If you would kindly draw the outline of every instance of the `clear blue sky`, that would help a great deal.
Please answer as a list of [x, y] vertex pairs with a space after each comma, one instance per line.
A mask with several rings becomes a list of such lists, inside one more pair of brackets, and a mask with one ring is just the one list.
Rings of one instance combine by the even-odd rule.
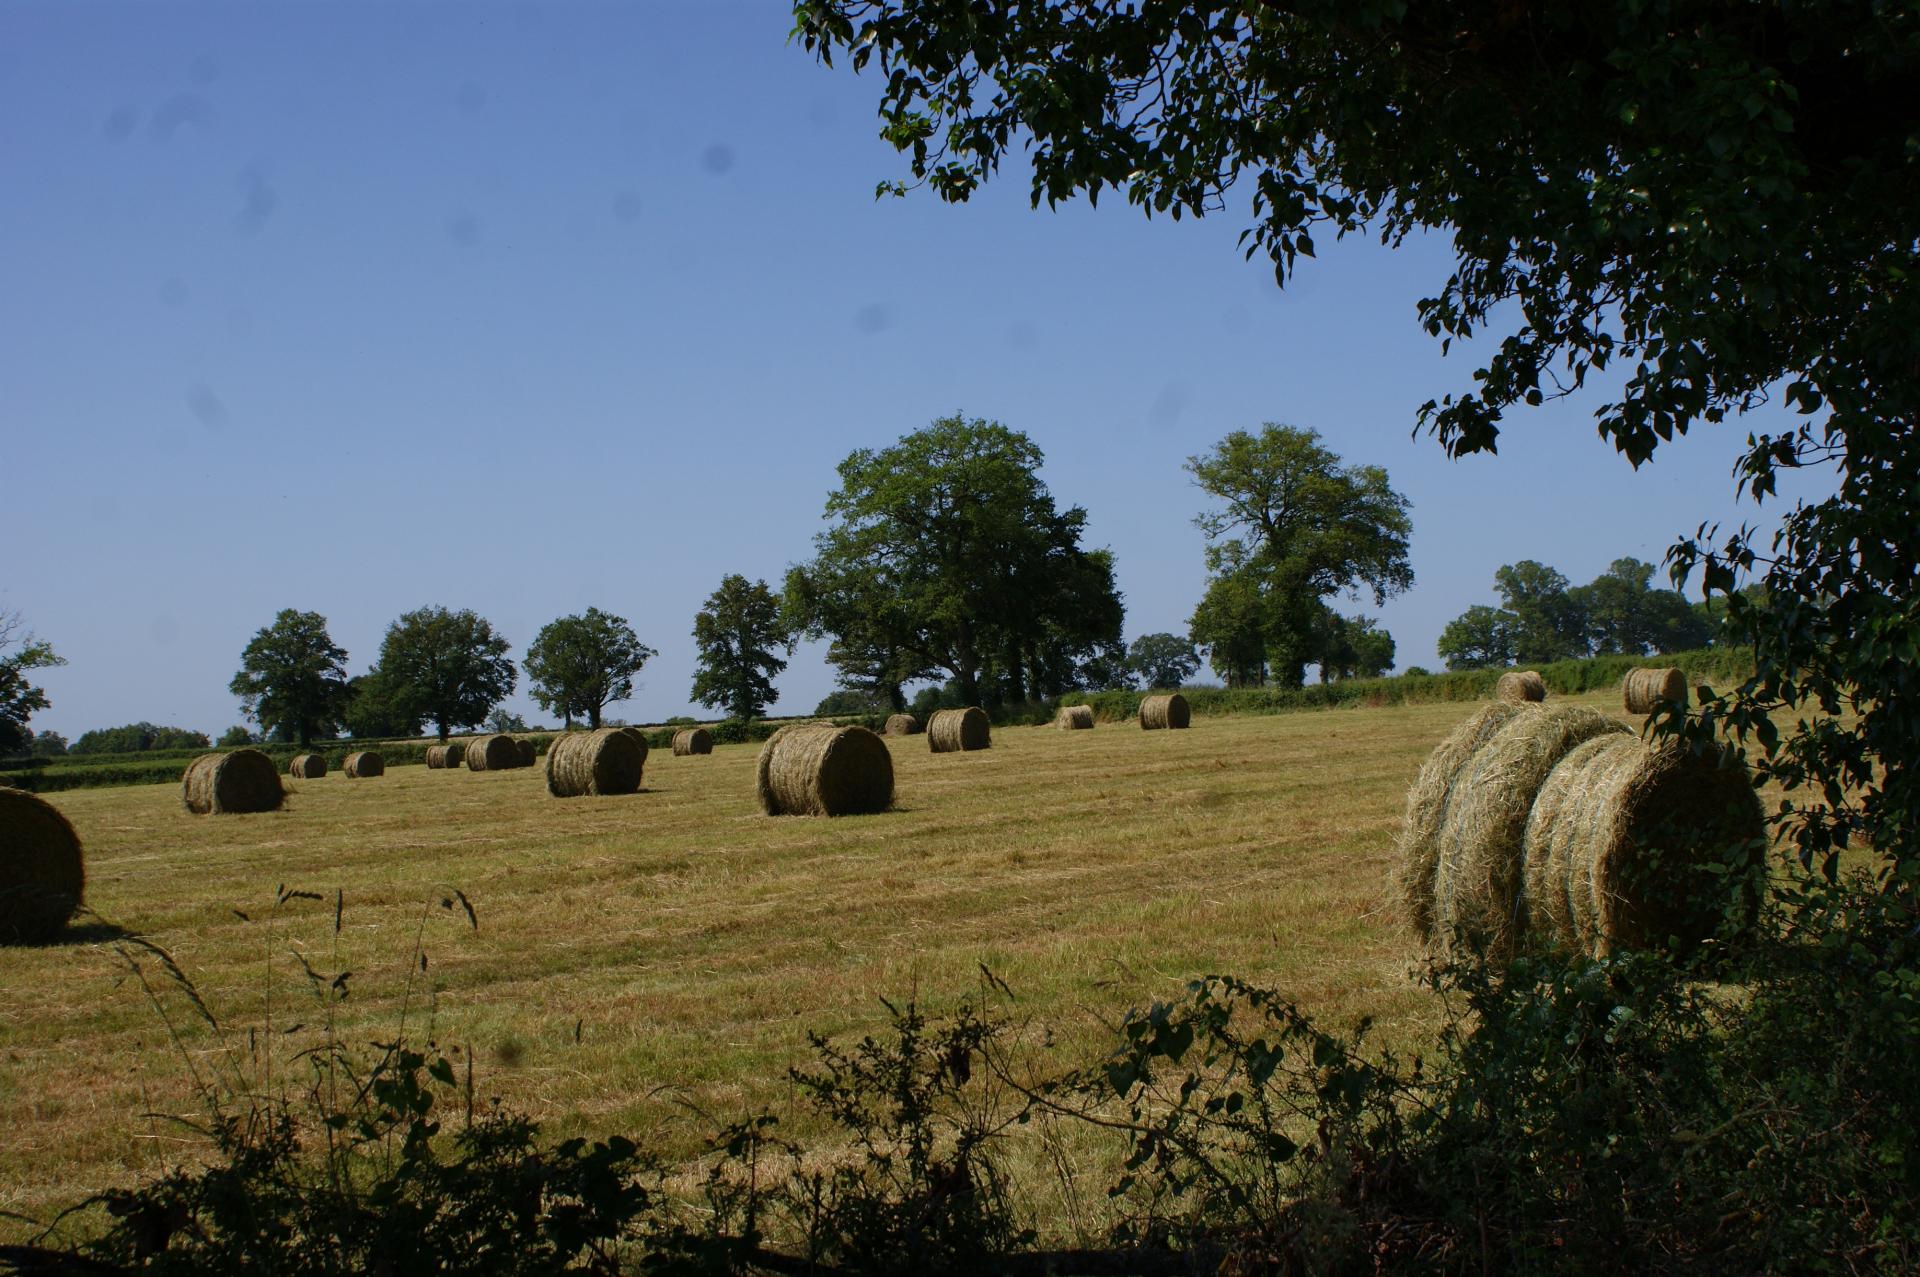
[[[838, 460], [957, 411], [997, 419], [1037, 440], [1055, 499], [1087, 508], [1091, 544], [1112, 547], [1127, 605], [1127, 636], [1183, 628], [1203, 586], [1198, 494], [1180, 465], [1231, 430], [1274, 420], [1314, 428], [1349, 461], [1382, 464], [1413, 504], [1415, 588], [1381, 612], [1405, 664], [1428, 664], [1445, 621], [1491, 594], [1498, 565], [1536, 557], [1583, 583], [1621, 554], [1652, 561], [1703, 518], [1757, 518], [1734, 502], [1728, 469], [1748, 426], [1703, 429], [1637, 473], [1595, 437], [1586, 400], [1514, 418], [1497, 457], [1454, 462], [1412, 428], [1418, 404], [1470, 377], [1472, 346], [1445, 360], [1415, 324], [1414, 303], [1447, 277], [1446, 243], [1328, 245], [1285, 293], [1235, 249], [1238, 218], [1151, 223], [1123, 204], [1033, 212], [1019, 173], [957, 208], [924, 196], [875, 202], [873, 185], [905, 170], [875, 134], [876, 79], [819, 67], [792, 45], [784, 4], [9, 4], [0, 8], [0, 401], [10, 538], [0, 595], [71, 663], [43, 674], [53, 705], [33, 726], [67, 733], [143, 719], [219, 732], [242, 717], [226, 686], [249, 637], [284, 607], [322, 612], [359, 673], [394, 616], [429, 603], [478, 610], [522, 651], [542, 623], [591, 605], [626, 616], [659, 653], [619, 716], [642, 722], [690, 712], [692, 614], [727, 572], [777, 581], [808, 552]], [[777, 712], [807, 712], [834, 684], [818, 647], [802, 647], [782, 679]], [[523, 687], [508, 705], [539, 719]]]

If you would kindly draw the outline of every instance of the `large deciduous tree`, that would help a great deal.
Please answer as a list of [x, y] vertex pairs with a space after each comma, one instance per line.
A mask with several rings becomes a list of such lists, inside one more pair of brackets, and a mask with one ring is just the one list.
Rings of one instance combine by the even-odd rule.
[[241, 667], [229, 683], [230, 691], [240, 699], [245, 713], [260, 725], [264, 737], [307, 744], [317, 736], [332, 736], [342, 722], [348, 697], [345, 669], [346, 650], [331, 640], [324, 615], [284, 608], [270, 625], [258, 630], [242, 652]]
[[779, 697], [772, 680], [787, 667], [781, 651], [791, 652], [793, 636], [780, 600], [763, 580], [750, 582], [741, 574], [728, 574], [695, 618], [693, 634], [697, 650], [697, 666], [691, 697], [699, 703], [726, 711], [733, 719], [748, 720], [761, 716]]
[[1127, 650], [1127, 668], [1147, 688], [1178, 688], [1198, 670], [1200, 662], [1190, 639], [1162, 632], [1143, 635], [1135, 639]]
[[1705, 646], [1714, 639], [1714, 622], [1689, 605], [1676, 590], [1650, 588], [1654, 568], [1631, 558], [1621, 558], [1586, 586], [1571, 587], [1563, 573], [1530, 559], [1501, 567], [1494, 576], [1503, 607], [1474, 606], [1446, 626], [1436, 646], [1451, 670], [1544, 662], [1593, 655], [1656, 655]]
[[1339, 457], [1320, 443], [1317, 432], [1268, 423], [1258, 434], [1233, 431], [1209, 453], [1187, 459], [1196, 484], [1224, 506], [1194, 520], [1217, 551], [1209, 557], [1210, 586], [1189, 626], [1198, 641], [1227, 647], [1225, 659], [1215, 656], [1215, 668], [1233, 683], [1259, 683], [1270, 674], [1287, 687], [1301, 685], [1306, 667], [1322, 655], [1317, 636], [1330, 632], [1328, 599], [1365, 590], [1379, 603], [1408, 589], [1414, 579], [1407, 552], [1411, 528], [1406, 499], [1390, 487], [1385, 470], [1375, 466], [1341, 466]]
[[551, 712], [560, 713], [569, 727], [576, 716], [586, 718], [592, 728], [598, 729], [605, 706], [631, 698], [634, 689], [633, 678], [656, 651], [640, 642], [626, 619], [589, 607], [584, 614], [560, 618], [544, 626], [528, 649], [523, 663], [535, 701]]
[[28, 681], [25, 675], [32, 670], [60, 666], [66, 663], [47, 642], [36, 638], [17, 611], [0, 610], [0, 755], [22, 751], [34, 738], [27, 724], [32, 714], [50, 705], [43, 690]]
[[452, 611], [432, 605], [402, 615], [386, 630], [376, 671], [399, 713], [434, 723], [439, 738], [445, 741], [451, 732], [480, 725], [494, 705], [512, 693], [518, 674], [507, 654], [510, 642], [495, 632], [488, 621], [469, 610]]
[[1120, 639], [1123, 611], [1110, 553], [1081, 547], [1086, 515], [1078, 506], [1059, 511], [1037, 473], [1043, 455], [1030, 438], [999, 423], [955, 416], [937, 420], [886, 449], [857, 451], [839, 464], [840, 486], [828, 498], [825, 515], [834, 524], [815, 538], [815, 557], [788, 574], [785, 597], [795, 628], [813, 637], [833, 636], [829, 656], [849, 685], [883, 695], [898, 707], [904, 683], [948, 675], [967, 704], [1028, 699], [1111, 678], [1125, 658]]

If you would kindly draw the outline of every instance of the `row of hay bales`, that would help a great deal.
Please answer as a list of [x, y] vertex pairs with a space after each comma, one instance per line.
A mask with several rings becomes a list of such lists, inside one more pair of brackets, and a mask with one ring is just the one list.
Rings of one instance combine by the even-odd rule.
[[1746, 767], [1692, 752], [1681, 742], [1645, 742], [1624, 723], [1590, 708], [1496, 701], [1462, 724], [1429, 756], [1409, 794], [1400, 841], [1399, 889], [1408, 922], [1441, 951], [1463, 948], [1501, 957], [1534, 943], [1596, 954], [1671, 942], [1687, 948], [1712, 934], [1726, 918], [1751, 914], [1756, 867], [1764, 850], [1764, 817]]
[[[1622, 679], [1621, 686], [1624, 707], [1629, 714], [1650, 715], [1665, 703], [1684, 708], [1688, 701], [1688, 688], [1684, 672], [1677, 668], [1642, 667], [1629, 670]], [[1495, 685], [1495, 699], [1500, 702], [1513, 704], [1540, 703], [1546, 699], [1546, 685], [1540, 674], [1530, 670], [1514, 670], [1501, 675]]]

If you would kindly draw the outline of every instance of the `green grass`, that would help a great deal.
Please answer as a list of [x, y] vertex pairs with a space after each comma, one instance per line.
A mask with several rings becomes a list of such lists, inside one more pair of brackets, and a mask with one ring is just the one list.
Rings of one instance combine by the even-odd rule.
[[[564, 1132], [627, 1133], [691, 1152], [701, 1129], [682, 1101], [723, 1117], [788, 1100], [787, 1067], [807, 1061], [806, 1032], [851, 1033], [884, 1025], [879, 998], [914, 996], [937, 1009], [980, 987], [982, 964], [1015, 990], [1014, 1013], [1052, 1028], [1061, 1060], [1093, 1059], [1119, 1014], [1209, 972], [1230, 972], [1283, 989], [1332, 1024], [1373, 1016], [1391, 1041], [1424, 1042], [1438, 1010], [1411, 977], [1421, 955], [1399, 931], [1387, 886], [1404, 792], [1427, 752], [1467, 711], [1442, 704], [1294, 715], [1197, 718], [1191, 731], [996, 729], [991, 751], [931, 756], [922, 737], [892, 739], [899, 809], [881, 816], [829, 820], [762, 817], [752, 794], [755, 746], [720, 746], [707, 758], [650, 754], [641, 795], [551, 800], [537, 768], [488, 774], [397, 766], [380, 779], [297, 781], [282, 813], [194, 818], [172, 788], [138, 787], [53, 794], [87, 844], [91, 908], [170, 949], [241, 1044], [248, 1029], [312, 1018], [290, 950], [324, 970], [353, 970], [341, 1025], [354, 1042], [393, 1034], [422, 917], [440, 1041], [473, 1050], [481, 1087]], [[0, 1209], [43, 1217], [89, 1193], [153, 1171], [198, 1147], [194, 1137], [142, 1113], [192, 1114], [185, 1058], [102, 932], [81, 929], [65, 944], [0, 952]], [[268, 923], [278, 885], [323, 892], [326, 902], [296, 901]], [[478, 909], [478, 930], [438, 902], [457, 886]], [[185, 1054], [209, 1068], [212, 1035], [187, 1028]], [[344, 893], [344, 930], [333, 934], [334, 890]], [[1582, 699], [1614, 709], [1609, 692]]]

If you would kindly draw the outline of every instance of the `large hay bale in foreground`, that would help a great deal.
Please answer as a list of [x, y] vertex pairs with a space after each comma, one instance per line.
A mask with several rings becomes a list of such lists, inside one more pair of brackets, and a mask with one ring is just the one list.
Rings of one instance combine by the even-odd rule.
[[343, 772], [348, 778], [369, 778], [384, 775], [384, 758], [379, 753], [371, 751], [360, 751], [349, 755], [344, 761]]
[[980, 707], [969, 707], [962, 709], [945, 709], [936, 711], [928, 723], [926, 733], [932, 753], [979, 750], [990, 748], [991, 725], [988, 715]]
[[1442, 947], [1461, 942], [1501, 957], [1514, 951], [1526, 922], [1521, 897], [1524, 874], [1524, 836], [1533, 804], [1554, 767], [1578, 747], [1598, 736], [1631, 734], [1625, 723], [1584, 706], [1524, 707], [1490, 736], [1456, 777], [1439, 832], [1435, 872], [1432, 940]]
[[1546, 688], [1542, 676], [1536, 672], [1529, 671], [1510, 671], [1501, 675], [1496, 684], [1495, 695], [1498, 701], [1517, 704], [1543, 702], [1546, 698]]
[[465, 742], [463, 760], [470, 771], [486, 771], [511, 769], [519, 765], [519, 752], [511, 737], [501, 734], [487, 734]]
[[1409, 926], [1424, 939], [1433, 927], [1435, 882], [1439, 851], [1439, 835], [1459, 777], [1485, 743], [1519, 711], [1515, 705], [1495, 701], [1461, 724], [1429, 755], [1409, 793], [1399, 844], [1398, 886]]
[[1622, 683], [1624, 706], [1628, 713], [1639, 715], [1651, 714], [1663, 703], [1671, 703], [1684, 708], [1688, 701], [1688, 688], [1685, 675], [1679, 668], [1637, 668], [1627, 671]]
[[1185, 697], [1178, 693], [1144, 696], [1139, 707], [1139, 722], [1142, 729], [1186, 729], [1190, 723], [1190, 709]]
[[1054, 722], [1055, 728], [1063, 730], [1075, 730], [1092, 729], [1095, 725], [1092, 707], [1085, 705], [1062, 706], [1057, 713]]
[[643, 773], [645, 752], [624, 729], [603, 728], [584, 732], [568, 733], [555, 738], [547, 753], [547, 788], [554, 797], [630, 795], [639, 789]]
[[674, 756], [707, 755], [711, 754], [713, 745], [711, 732], [703, 726], [678, 730], [674, 733], [671, 744]]
[[522, 768], [534, 766], [538, 758], [538, 748], [536, 742], [529, 738], [515, 738], [513, 742], [516, 753], [516, 760], [515, 765]]
[[832, 816], [881, 812], [892, 806], [894, 781], [891, 753], [879, 735], [864, 727], [823, 724], [796, 724], [778, 729], [762, 748], [757, 763], [757, 796], [767, 815], [795, 814]]
[[1524, 836], [1528, 928], [1541, 939], [1600, 957], [1620, 949], [1668, 945], [1687, 950], [1714, 933], [1729, 918], [1739, 927], [1753, 919], [1765, 846], [1765, 816], [1747, 768], [1696, 755], [1679, 742], [1649, 744], [1635, 736], [1609, 734], [1584, 744], [1556, 765], [1537, 797]]
[[923, 726], [914, 715], [907, 713], [895, 713], [886, 719], [883, 733], [887, 736], [906, 736], [923, 732]]
[[205, 754], [190, 763], [183, 775], [183, 802], [187, 811], [197, 814], [253, 813], [278, 810], [284, 804], [284, 791], [277, 768], [266, 754], [256, 749], [244, 748], [226, 752]]
[[312, 779], [323, 778], [328, 772], [327, 762], [323, 755], [316, 753], [306, 753], [295, 756], [289, 763], [288, 774], [296, 779]]
[[37, 943], [55, 938], [81, 904], [84, 890], [84, 865], [80, 839], [62, 813], [38, 796], [9, 787], [0, 787], [0, 944]]

